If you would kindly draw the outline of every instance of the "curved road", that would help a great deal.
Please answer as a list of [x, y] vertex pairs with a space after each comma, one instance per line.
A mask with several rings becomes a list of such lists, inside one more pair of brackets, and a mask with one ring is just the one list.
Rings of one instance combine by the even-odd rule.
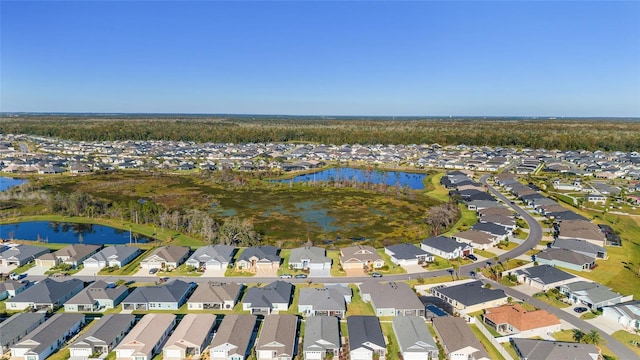
[[[491, 283], [493, 288], [501, 289], [511, 297], [524, 300], [538, 308], [544, 309], [585, 332], [593, 330], [599, 331], [608, 348], [616, 354], [621, 360], [636, 359], [640, 358], [629, 348], [601, 330], [571, 314], [527, 295], [512, 288], [507, 287], [488, 279], [482, 280]], [[487, 183], [488, 175], [483, 175], [480, 180], [482, 184], [486, 186], [491, 193], [510, 207], [522, 217], [529, 225], [529, 233], [525, 241], [515, 248], [499, 256], [499, 260], [513, 259], [534, 248], [542, 239], [542, 227], [527, 211], [511, 203], [509, 199]], [[353, 277], [316, 277], [305, 279], [284, 279], [292, 283], [305, 283], [309, 281], [316, 283], [354, 283], [379, 280], [394, 281], [409, 280], [421, 276], [425, 278], [430, 277], [446, 276], [450, 274], [450, 269], [439, 270], [408, 274], [388, 275], [381, 279], [376, 279], [369, 276]], [[210, 281], [227, 281], [231, 280], [242, 283], [269, 283], [274, 281], [274, 277], [235, 277], [231, 278], [223, 277], [185, 277], [181, 280], [199, 283]], [[140, 282], [156, 281], [156, 277], [144, 276], [140, 277], [124, 276], [77, 276], [83, 281], [92, 281], [98, 278], [107, 281], [116, 281], [123, 278], [133, 281]], [[480, 263], [480, 261], [460, 267], [459, 273], [465, 276], [471, 276]], [[28, 276], [33, 280], [40, 280], [46, 276]]]

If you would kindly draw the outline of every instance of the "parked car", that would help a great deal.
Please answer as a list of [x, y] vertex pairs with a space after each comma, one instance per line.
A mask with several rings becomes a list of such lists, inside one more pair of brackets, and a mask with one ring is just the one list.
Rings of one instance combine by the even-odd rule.
[[295, 278], [299, 279], [303, 279], [307, 278], [307, 275], [305, 274], [299, 274], [295, 275]]
[[582, 313], [587, 311], [589, 310], [585, 307], [575, 307], [573, 310], [578, 313]]
[[284, 274], [280, 275], [280, 278], [284, 279], [288, 279], [292, 278], [292, 275], [290, 274]]
[[164, 283], [168, 281], [170, 279], [167, 277], [163, 277], [159, 279], [158, 282], [160, 283]]
[[21, 279], [27, 275], [25, 274], [10, 273], [9, 275], [9, 279], [16, 281], [20, 280]]
[[465, 256], [466, 258], [471, 260], [473, 261], [477, 261], [478, 259], [475, 255], [471, 254], [469, 254]]
[[377, 272], [373, 272], [372, 274], [371, 272], [371, 276], [377, 278], [379, 278], [383, 276], [382, 274]]
[[155, 274], [159, 271], [158, 270], [157, 268], [153, 268], [149, 270], [149, 274]]

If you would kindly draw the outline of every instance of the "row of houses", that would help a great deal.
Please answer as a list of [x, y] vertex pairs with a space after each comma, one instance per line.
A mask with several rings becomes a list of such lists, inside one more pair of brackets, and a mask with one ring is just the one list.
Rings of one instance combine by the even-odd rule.
[[[71, 359], [101, 358], [113, 351], [117, 360], [150, 360], [161, 352], [163, 359], [176, 360], [201, 357], [207, 350], [210, 360], [244, 360], [254, 353], [257, 359], [292, 359], [297, 355], [300, 320], [296, 315], [273, 315], [264, 316], [231, 314], [223, 316], [211, 314], [188, 314], [180, 318], [174, 314], [156, 313], [143, 315], [140, 319], [131, 314], [108, 314], [95, 320], [84, 333], [70, 341], [85, 325], [86, 319], [84, 314], [57, 313], [45, 320], [45, 313], [18, 313], [0, 324], [2, 353], [10, 351], [12, 360], [43, 360], [68, 344]], [[352, 359], [384, 359], [387, 354], [386, 340], [377, 316], [351, 316], [346, 318], [349, 348], [344, 349], [338, 318], [330, 316], [310, 316], [305, 319], [302, 349], [304, 360], [318, 360], [348, 352]], [[391, 323], [404, 359], [437, 359], [439, 351], [435, 342], [428, 330], [424, 319], [416, 316], [395, 317]]]

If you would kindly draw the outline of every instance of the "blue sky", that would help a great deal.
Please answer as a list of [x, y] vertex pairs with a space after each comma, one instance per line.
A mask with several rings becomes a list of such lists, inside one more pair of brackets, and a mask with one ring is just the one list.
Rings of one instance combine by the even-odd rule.
[[0, 111], [103, 112], [159, 112], [339, 115], [621, 116], [640, 117], [640, 1], [530, 1], [472, 1], [350, 2], [306, 1], [290, 2], [159, 1], [0, 1], [1, 30], [0, 55]]

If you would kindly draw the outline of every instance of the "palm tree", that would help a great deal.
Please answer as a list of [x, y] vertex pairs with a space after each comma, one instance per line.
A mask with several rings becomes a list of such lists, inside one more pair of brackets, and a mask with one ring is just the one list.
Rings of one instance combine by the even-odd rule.
[[591, 344], [597, 346], [601, 343], [602, 343], [603, 339], [599, 332], [595, 330], [591, 330], [590, 332], [584, 335], [583, 340], [584, 343]]
[[572, 332], [572, 336], [573, 340], [579, 343], [582, 342], [586, 335], [582, 330], [578, 329], [573, 329]]

